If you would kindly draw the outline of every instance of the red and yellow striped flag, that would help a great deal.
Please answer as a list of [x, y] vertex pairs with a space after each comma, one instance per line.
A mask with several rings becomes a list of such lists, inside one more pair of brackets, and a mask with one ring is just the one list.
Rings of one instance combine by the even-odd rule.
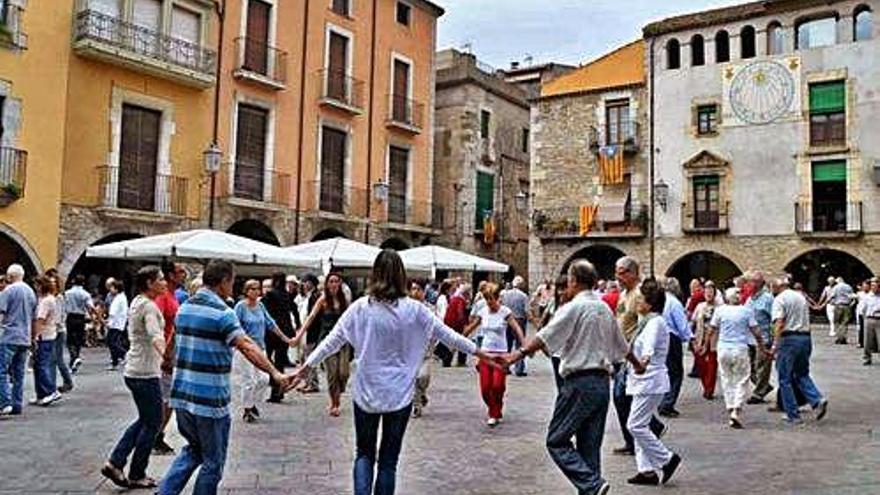
[[579, 233], [581, 237], [586, 237], [589, 233], [595, 221], [598, 211], [598, 205], [582, 205], [580, 208], [580, 213], [579, 217], [580, 221], [579, 228]]

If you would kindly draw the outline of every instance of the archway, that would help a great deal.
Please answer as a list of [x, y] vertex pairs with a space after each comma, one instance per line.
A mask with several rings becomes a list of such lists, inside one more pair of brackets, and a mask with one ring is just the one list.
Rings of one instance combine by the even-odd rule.
[[339, 230], [334, 228], [329, 228], [321, 231], [314, 236], [311, 240], [313, 242], [342, 237], [340, 238], [345, 238], [349, 237]]
[[[131, 288], [134, 276], [138, 269], [146, 263], [136, 261], [126, 260], [87, 257], [84, 251], [73, 265], [68, 276], [68, 282], [80, 274], [86, 277], [86, 289], [90, 292], [104, 292], [104, 282], [109, 276], [123, 281], [128, 292]], [[105, 244], [144, 237], [138, 233], [124, 232], [106, 236], [93, 243], [92, 246]]]
[[26, 273], [25, 277], [28, 279], [38, 274], [39, 270], [38, 266], [39, 260], [32, 258], [27, 249], [13, 237], [1, 231], [0, 232], [0, 270], [0, 274], [5, 274], [8, 266], [14, 263], [21, 264]]
[[854, 286], [858, 283], [872, 277], [872, 272], [862, 261], [846, 252], [832, 249], [817, 249], [801, 254], [786, 265], [785, 271], [792, 276], [794, 281], [802, 283], [806, 291], [815, 297], [820, 295], [828, 277], [841, 277], [848, 283]]
[[666, 273], [666, 277], [673, 277], [677, 279], [686, 295], [688, 295], [688, 289], [690, 281], [695, 278], [711, 280], [719, 287], [729, 286], [734, 278], [743, 273], [736, 264], [726, 257], [718, 253], [710, 251], [697, 251], [685, 255], [672, 264]]
[[396, 237], [392, 237], [385, 240], [380, 246], [381, 249], [392, 249], [396, 251], [402, 251], [410, 248], [410, 245], [401, 239]]
[[226, 230], [228, 233], [258, 241], [277, 246], [281, 246], [280, 241], [270, 227], [260, 221], [249, 219], [246, 219], [236, 222]]
[[569, 267], [572, 262], [578, 259], [585, 259], [594, 265], [601, 279], [609, 280], [614, 278], [615, 266], [616, 261], [627, 254], [615, 247], [607, 245], [592, 245], [581, 249], [569, 258], [562, 267], [559, 273], [563, 274], [567, 273]]

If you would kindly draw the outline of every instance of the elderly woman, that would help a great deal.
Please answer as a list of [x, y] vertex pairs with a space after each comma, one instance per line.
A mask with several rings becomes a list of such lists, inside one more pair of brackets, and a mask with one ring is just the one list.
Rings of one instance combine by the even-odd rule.
[[736, 429], [742, 429], [742, 406], [751, 394], [749, 346], [751, 334], [757, 340], [759, 350], [766, 352], [763, 339], [753, 312], [749, 307], [741, 305], [739, 289], [731, 288], [725, 292], [726, 305], [716, 308], [708, 327], [709, 338], [712, 339], [717, 332], [718, 336], [717, 343], [721, 382], [726, 406], [729, 416], [729, 426]]
[[693, 317], [695, 329], [694, 344], [695, 356], [699, 363], [700, 376], [703, 388], [703, 397], [707, 400], [713, 400], [717, 381], [717, 355], [716, 342], [708, 332], [708, 325], [716, 309], [720, 305], [716, 296], [716, 288], [713, 282], [708, 281], [703, 288], [703, 301], [696, 306]]

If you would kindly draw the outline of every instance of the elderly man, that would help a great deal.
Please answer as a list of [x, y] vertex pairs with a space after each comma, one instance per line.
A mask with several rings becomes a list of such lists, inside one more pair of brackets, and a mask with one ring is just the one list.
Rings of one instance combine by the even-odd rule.
[[22, 414], [23, 390], [27, 357], [31, 339], [31, 330], [37, 307], [36, 293], [23, 281], [25, 272], [20, 264], [13, 264], [8, 267], [6, 274], [9, 284], [0, 294], [0, 417]]
[[827, 283], [822, 292], [819, 301], [816, 303], [817, 309], [825, 308], [827, 317], [829, 324], [829, 337], [837, 337], [837, 334], [834, 316], [835, 312], [834, 305], [832, 301], [833, 291], [837, 281], [835, 277], [831, 276], [827, 278]]
[[864, 339], [863, 364], [867, 366], [872, 365], [872, 353], [880, 351], [880, 279], [874, 277], [870, 282], [870, 292], [865, 296], [861, 306], [861, 316], [864, 323]]
[[835, 285], [831, 292], [831, 302], [834, 306], [833, 319], [837, 337], [834, 344], [846, 345], [849, 323], [851, 316], [851, 307], [855, 298], [853, 287], [846, 283], [842, 277], [838, 277]]
[[684, 365], [683, 346], [693, 340], [693, 333], [687, 317], [687, 313], [684, 306], [676, 295], [681, 293], [680, 285], [677, 279], [671, 277], [664, 280], [665, 302], [662, 316], [669, 330], [669, 349], [666, 361], [670, 383], [670, 389], [665, 395], [659, 409], [659, 415], [667, 417], [677, 417], [681, 414], [675, 408], [681, 390], [684, 374]]
[[96, 308], [91, 295], [83, 288], [86, 281], [84, 275], [75, 275], [72, 285], [64, 294], [64, 300], [66, 316], [66, 325], [68, 336], [68, 350], [70, 358], [70, 367], [72, 372], [76, 373], [83, 362], [80, 356], [81, 350], [85, 342], [86, 334], [86, 317], [96, 313]]
[[767, 351], [773, 343], [771, 327], [772, 323], [772, 313], [773, 297], [766, 285], [764, 275], [761, 271], [753, 271], [748, 283], [751, 288], [752, 294], [746, 305], [753, 312], [764, 343], [764, 349], [757, 345], [750, 346], [751, 374], [751, 380], [754, 385], [752, 396], [748, 399], [747, 404], [755, 404], [764, 403], [767, 395], [773, 391], [773, 387], [770, 383], [770, 378], [772, 371], [772, 359]]
[[[550, 456], [580, 494], [605, 495], [611, 486], [601, 477], [600, 454], [609, 400], [609, 380], [614, 364], [627, 358], [638, 372], [644, 372], [644, 367], [628, 350], [628, 344], [621, 333], [609, 308], [593, 292], [598, 277], [594, 266], [585, 260], [576, 260], [569, 266], [568, 292], [575, 295], [570, 302], [559, 308], [551, 321], [522, 347], [508, 356], [508, 362], [517, 362], [539, 350], [560, 356], [560, 373], [563, 378], [548, 431], [546, 443]], [[572, 443], [572, 436], [578, 441], [576, 448]]]
[[[529, 297], [525, 291], [525, 281], [523, 277], [519, 276], [515, 276], [512, 282], [512, 288], [501, 292], [501, 304], [509, 309], [522, 330], [523, 334], [527, 334], [527, 330], [529, 307]], [[508, 326], [507, 335], [508, 352], [523, 343], [518, 341], [512, 329]], [[517, 376], [522, 377], [527, 375], [526, 371], [525, 360], [517, 362], [514, 372]]]

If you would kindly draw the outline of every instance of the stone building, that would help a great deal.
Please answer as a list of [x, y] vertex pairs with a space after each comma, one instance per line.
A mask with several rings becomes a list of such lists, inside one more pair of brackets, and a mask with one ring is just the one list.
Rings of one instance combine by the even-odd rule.
[[880, 141], [876, 138], [880, 112], [880, 41], [877, 17], [880, 1], [777, 0], [756, 2], [671, 18], [648, 25], [643, 31], [649, 52], [645, 60], [654, 102], [652, 117], [656, 202], [656, 271], [686, 281], [695, 276], [707, 276], [722, 282], [749, 268], [789, 272], [815, 292], [827, 275], [841, 275], [853, 282], [880, 270]]
[[596, 263], [602, 277], [612, 277], [614, 260], [627, 253], [645, 259], [648, 253], [648, 164], [649, 148], [646, 125], [648, 105], [645, 88], [644, 42], [636, 40], [544, 85], [539, 99], [535, 101], [532, 114], [532, 162], [531, 173], [532, 211], [529, 256], [531, 280], [535, 282], [553, 278], [562, 273], [573, 259], [584, 257]]
[[499, 70], [500, 74], [506, 82], [516, 85], [525, 90], [530, 101], [540, 96], [543, 85], [554, 79], [575, 69], [576, 67], [570, 65], [554, 62], [550, 62], [539, 64], [528, 63], [524, 65], [518, 62], [511, 62], [509, 69]]
[[[526, 92], [515, 85], [507, 83], [494, 70], [479, 63], [474, 55], [450, 49], [437, 53], [436, 84], [434, 174], [434, 199], [445, 206], [441, 243], [485, 257], [494, 258], [509, 264], [516, 273], [526, 275], [528, 264], [528, 228], [527, 203], [530, 187], [529, 175], [530, 113]], [[494, 226], [495, 236], [490, 234]]]

